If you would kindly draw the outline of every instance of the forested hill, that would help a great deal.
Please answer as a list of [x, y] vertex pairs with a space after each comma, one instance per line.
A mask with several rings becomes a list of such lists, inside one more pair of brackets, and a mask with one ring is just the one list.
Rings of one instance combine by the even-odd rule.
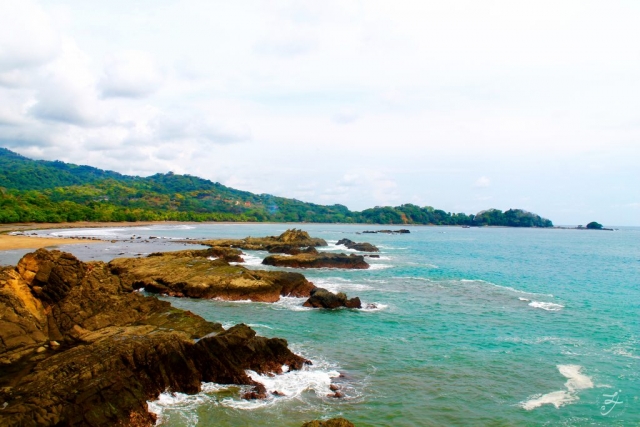
[[56, 161], [32, 160], [4, 148], [0, 148], [0, 223], [25, 222], [122, 221], [157, 220], [202, 221], [252, 221], [392, 224], [476, 225], [493, 225], [527, 227], [549, 227], [553, 225], [550, 221], [539, 216], [519, 209], [511, 209], [505, 212], [495, 209], [486, 210], [477, 214], [451, 213], [437, 209], [407, 204], [395, 207], [376, 207], [359, 212], [353, 211], [342, 205], [320, 205], [264, 194], [259, 195], [234, 189], [215, 182], [193, 176], [168, 173], [145, 177], [129, 176], [88, 166], [82, 166]]

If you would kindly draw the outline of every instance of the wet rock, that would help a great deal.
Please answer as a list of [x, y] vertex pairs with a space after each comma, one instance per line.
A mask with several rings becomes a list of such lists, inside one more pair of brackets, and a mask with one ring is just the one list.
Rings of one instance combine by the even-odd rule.
[[350, 254], [352, 255], [325, 253], [301, 253], [301, 254], [289, 256], [279, 255], [271, 255], [262, 260], [262, 264], [266, 265], [296, 268], [330, 268], [353, 269], [365, 269], [369, 268], [369, 264], [364, 261], [364, 257], [360, 255]]
[[[101, 262], [83, 263], [65, 252], [41, 250], [23, 257], [17, 268], [0, 269], [0, 408], [0, 426], [103, 426], [122, 425], [153, 426], [155, 417], [148, 412], [146, 402], [155, 398], [165, 390], [188, 393], [198, 393], [202, 381], [251, 386], [250, 395], [255, 398], [265, 397], [265, 386], [252, 380], [245, 372], [249, 369], [264, 374], [280, 374], [285, 363], [290, 369], [300, 369], [307, 361], [289, 351], [285, 339], [259, 337], [246, 325], [236, 325], [225, 332], [220, 324], [208, 322], [192, 313], [172, 308], [169, 303], [132, 292], [132, 286], [113, 272], [110, 266]], [[58, 351], [46, 351], [46, 345], [54, 347], [53, 341], [60, 344]]]
[[[133, 289], [143, 288], [149, 292], [178, 297], [187, 297], [208, 299], [217, 298], [228, 300], [249, 300], [263, 302], [276, 302], [283, 296], [307, 297], [315, 286], [301, 274], [289, 272], [249, 270], [241, 266], [231, 265], [223, 259], [209, 259], [212, 252], [207, 249], [203, 250], [155, 253], [145, 258], [121, 258], [110, 261], [109, 266], [113, 273], [118, 275], [124, 284]], [[225, 250], [238, 251], [231, 248], [221, 248]]]
[[355, 425], [347, 420], [343, 418], [332, 418], [324, 421], [316, 420], [310, 422], [304, 423], [302, 427], [355, 427]]
[[305, 302], [303, 306], [307, 307], [333, 309], [342, 307], [351, 308], [361, 308], [361, 302], [358, 297], [347, 299], [346, 294], [342, 293], [335, 294], [323, 288], [316, 288], [311, 291], [311, 296]]
[[226, 239], [206, 240], [196, 241], [198, 243], [209, 246], [233, 247], [248, 250], [263, 250], [267, 251], [272, 250], [277, 251], [273, 253], [285, 253], [286, 248], [298, 248], [323, 246], [327, 246], [327, 242], [319, 238], [312, 238], [306, 231], [295, 229], [290, 229], [278, 236], [271, 236], [259, 238], [249, 237], [242, 239]]
[[351, 249], [363, 252], [378, 252], [379, 250], [377, 247], [369, 243], [357, 243], [345, 238], [338, 241], [336, 245], [343, 245], [350, 249]]

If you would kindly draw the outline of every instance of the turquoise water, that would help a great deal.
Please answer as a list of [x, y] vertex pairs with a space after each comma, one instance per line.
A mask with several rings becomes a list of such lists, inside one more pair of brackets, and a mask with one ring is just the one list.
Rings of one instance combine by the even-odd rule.
[[[241, 401], [238, 388], [208, 385], [202, 394], [191, 396], [165, 394], [152, 407], [161, 414], [161, 426], [226, 426], [271, 425], [298, 426], [310, 419], [343, 416], [360, 426], [581, 426], [640, 425], [640, 228], [623, 228], [614, 232], [498, 228], [410, 227], [411, 235], [354, 234], [359, 231], [390, 227], [299, 224], [299, 228], [333, 243], [342, 238], [370, 242], [381, 248], [381, 260], [371, 259], [372, 269], [364, 271], [306, 270], [302, 272], [317, 285], [358, 297], [375, 309], [324, 311], [301, 308], [303, 299], [287, 298], [276, 304], [211, 301], [167, 298], [175, 305], [227, 326], [240, 322], [250, 324], [262, 335], [286, 338], [293, 349], [315, 362], [307, 371], [289, 373], [277, 378], [261, 378], [270, 390], [279, 390], [287, 395], [256, 402]], [[135, 228], [137, 234], [171, 237], [241, 237], [279, 234], [287, 228], [286, 224], [209, 225]], [[346, 398], [328, 398], [330, 380], [341, 386]], [[248, 252], [248, 268], [259, 268], [261, 253]], [[102, 230], [95, 233], [132, 233], [128, 230]], [[345, 249], [331, 244], [328, 250]]]

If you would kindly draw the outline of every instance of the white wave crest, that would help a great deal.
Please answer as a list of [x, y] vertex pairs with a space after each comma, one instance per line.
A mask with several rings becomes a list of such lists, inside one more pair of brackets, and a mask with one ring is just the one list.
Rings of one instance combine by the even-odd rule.
[[389, 307], [388, 305], [377, 302], [368, 303], [366, 302], [362, 302], [362, 307], [360, 310], [364, 312], [375, 312], [384, 310], [388, 308]]
[[258, 266], [261, 266], [263, 258], [259, 256], [252, 254], [248, 253], [244, 253], [241, 257], [245, 260], [243, 263], [237, 262], [230, 262], [231, 265]]
[[559, 311], [563, 309], [564, 307], [563, 305], [549, 302], [547, 302], [531, 301], [528, 305], [535, 308], [539, 308], [548, 311]]
[[280, 297], [280, 299], [276, 302], [268, 304], [274, 309], [279, 310], [301, 311], [312, 310], [312, 308], [304, 307], [303, 305], [307, 298], [287, 297]]
[[313, 369], [305, 367], [301, 370], [284, 372], [283, 374], [273, 376], [261, 375], [249, 370], [245, 372], [255, 381], [262, 383], [267, 390], [268, 397], [264, 399], [248, 400], [232, 398], [223, 399], [220, 404], [227, 407], [238, 409], [250, 410], [276, 404], [282, 400], [299, 399], [305, 392], [312, 392], [318, 397], [322, 398], [332, 393], [330, 387], [332, 379], [340, 376], [339, 372], [334, 370]]
[[201, 392], [197, 394], [191, 395], [180, 393], [165, 392], [160, 394], [157, 400], [147, 402], [148, 406], [148, 411], [156, 415], [157, 417], [156, 425], [162, 425], [167, 417], [167, 411], [174, 413], [180, 418], [184, 420], [186, 425], [196, 425], [198, 421], [197, 413], [195, 409], [199, 406], [206, 404], [216, 404], [216, 399], [215, 394], [232, 388], [238, 388], [238, 386], [230, 386], [211, 383], [202, 383]]
[[568, 379], [565, 383], [566, 390], [555, 391], [547, 394], [538, 394], [530, 396], [528, 400], [520, 403], [521, 407], [526, 410], [532, 410], [546, 404], [550, 404], [558, 408], [564, 405], [573, 403], [579, 400], [577, 392], [581, 390], [593, 388], [594, 385], [590, 377], [581, 373], [582, 367], [578, 365], [557, 365], [559, 372]]
[[394, 266], [390, 264], [372, 263], [371, 262], [369, 269], [367, 270], [381, 270], [391, 268]]

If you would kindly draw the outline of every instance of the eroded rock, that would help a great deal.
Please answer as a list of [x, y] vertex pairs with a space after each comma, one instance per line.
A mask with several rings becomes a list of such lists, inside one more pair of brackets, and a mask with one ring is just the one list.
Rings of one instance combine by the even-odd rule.
[[17, 268], [0, 269], [0, 409], [0, 426], [102, 426], [123, 425], [152, 426], [155, 422], [154, 416], [148, 412], [146, 403], [166, 390], [189, 393], [198, 393], [202, 381], [253, 386], [251, 391], [259, 398], [265, 389], [245, 374], [247, 369], [262, 373], [281, 374], [284, 363], [291, 369], [300, 369], [307, 361], [289, 351], [285, 339], [259, 337], [247, 325], [238, 325], [226, 331], [217, 323], [208, 322], [194, 314], [173, 308], [168, 303], [133, 292], [132, 284], [114, 274], [112, 267], [102, 262], [84, 263], [65, 253], [41, 249], [24, 257]]
[[311, 295], [307, 301], [302, 305], [306, 307], [320, 308], [333, 309], [342, 307], [351, 308], [361, 308], [361, 302], [358, 297], [347, 299], [346, 294], [342, 293], [335, 294], [323, 288], [316, 288], [311, 291]]
[[351, 249], [363, 252], [378, 252], [379, 250], [377, 247], [369, 243], [364, 242], [362, 243], [357, 243], [345, 238], [340, 240], [335, 244], [339, 245], [343, 245], [350, 249]]
[[299, 253], [301, 254], [288, 256], [282, 255], [269, 255], [263, 259], [262, 264], [266, 265], [297, 268], [330, 268], [353, 269], [365, 269], [369, 268], [369, 264], [364, 261], [364, 256], [352, 254], [351, 255], [327, 253]]
[[215, 298], [227, 300], [247, 300], [263, 302], [276, 302], [282, 296], [307, 297], [315, 286], [299, 273], [270, 271], [250, 270], [241, 266], [231, 265], [223, 259], [210, 259], [208, 250], [157, 253], [145, 258], [121, 258], [110, 261], [109, 266], [114, 273], [118, 275], [125, 285], [134, 289], [143, 288], [149, 292], [178, 297], [186, 297], [210, 299]]

